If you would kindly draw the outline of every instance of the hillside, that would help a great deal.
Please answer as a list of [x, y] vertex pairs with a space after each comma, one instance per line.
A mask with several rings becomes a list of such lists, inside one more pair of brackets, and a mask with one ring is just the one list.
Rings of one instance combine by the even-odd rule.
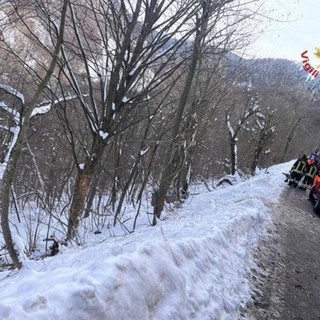
[[267, 59], [241, 59], [236, 54], [231, 54], [229, 57], [228, 62], [230, 70], [236, 70], [240, 71], [238, 81], [241, 82], [246, 82], [250, 81], [254, 87], [262, 87], [268, 89], [273, 89], [280, 86], [284, 88], [290, 88], [294, 87], [306, 90], [311, 93], [314, 101], [320, 101], [320, 75], [315, 78], [309, 75], [303, 68], [302, 62], [293, 61], [284, 59], [275, 59], [271, 58]]

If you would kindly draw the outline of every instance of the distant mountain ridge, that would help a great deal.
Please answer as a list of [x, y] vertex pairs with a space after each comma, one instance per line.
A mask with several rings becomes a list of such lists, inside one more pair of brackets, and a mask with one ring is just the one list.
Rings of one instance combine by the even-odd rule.
[[284, 59], [269, 58], [265, 59], [244, 59], [234, 54], [230, 54], [228, 60], [228, 65], [231, 70], [240, 69], [240, 75], [238, 81], [245, 82], [250, 82], [255, 87], [264, 87], [270, 89], [280, 86], [284, 88], [293, 88], [294, 87], [306, 90], [312, 94], [312, 99], [316, 101], [320, 100], [320, 75], [314, 77], [303, 69], [303, 63], [301, 62]]

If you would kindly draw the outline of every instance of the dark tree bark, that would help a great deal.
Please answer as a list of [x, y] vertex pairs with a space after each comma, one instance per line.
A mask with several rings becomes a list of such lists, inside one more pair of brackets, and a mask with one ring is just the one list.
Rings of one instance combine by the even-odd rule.
[[165, 164], [161, 178], [159, 188], [155, 198], [153, 226], [156, 224], [156, 217], [160, 218], [162, 212], [164, 207], [165, 199], [167, 193], [174, 178], [177, 173], [176, 171], [177, 167], [177, 162], [181, 159], [180, 154], [180, 145], [179, 147], [180, 139], [179, 134], [184, 112], [189, 98], [192, 85], [196, 72], [197, 66], [200, 58], [204, 40], [207, 34], [207, 27], [211, 15], [212, 5], [209, 1], [205, 4], [203, 4], [201, 15], [197, 17], [195, 28], [196, 31], [188, 74], [187, 74], [184, 86], [179, 102], [176, 113], [172, 135], [172, 141], [170, 144], [168, 152], [167, 161]]

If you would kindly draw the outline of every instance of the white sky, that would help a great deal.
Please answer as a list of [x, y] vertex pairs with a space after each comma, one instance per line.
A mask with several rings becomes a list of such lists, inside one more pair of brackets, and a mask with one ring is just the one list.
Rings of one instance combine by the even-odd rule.
[[[147, 212], [151, 211], [149, 201], [143, 204], [136, 232], [120, 236], [119, 231], [105, 228], [97, 235], [92, 232], [81, 233], [87, 240], [86, 245], [65, 248], [63, 252], [53, 257], [37, 260], [29, 260], [24, 256], [23, 267], [20, 271], [4, 271], [0, 273], [0, 320], [38, 320], [51, 319], [76, 320], [94, 319], [117, 320], [121, 319], [144, 320], [191, 319], [195, 320], [214, 319], [234, 320], [240, 318], [240, 305], [245, 305], [251, 295], [249, 278], [253, 268], [259, 269], [252, 260], [251, 249], [257, 242], [258, 237], [267, 233], [266, 228], [271, 222], [270, 208], [267, 204], [278, 200], [283, 189], [287, 188], [282, 172], [289, 172], [292, 162], [274, 166], [269, 169], [270, 173], [266, 175], [263, 170], [256, 176], [246, 181], [240, 181], [232, 186], [228, 185], [209, 191], [201, 184], [194, 186], [191, 194], [182, 207], [171, 212], [167, 206], [161, 221], [153, 228], [147, 221]], [[27, 236], [12, 214], [11, 222], [15, 224], [14, 232], [20, 229], [20, 244], [27, 243]], [[38, 229], [40, 239], [45, 236], [47, 229]], [[30, 218], [34, 217], [34, 210], [30, 210]], [[133, 219], [126, 223], [129, 229]], [[135, 210], [131, 210], [132, 218], [135, 214]], [[17, 245], [17, 233], [15, 239]]]
[[254, 55], [259, 58], [264, 58], [268, 57], [275, 58], [283, 58], [293, 60], [301, 61], [301, 53], [307, 49], [311, 56], [315, 47], [320, 47], [320, 0], [265, 0], [265, 6], [270, 8], [272, 11], [271, 15], [284, 20], [288, 17], [289, 22], [270, 23], [269, 31], [262, 34], [259, 40], [250, 47], [250, 54]]

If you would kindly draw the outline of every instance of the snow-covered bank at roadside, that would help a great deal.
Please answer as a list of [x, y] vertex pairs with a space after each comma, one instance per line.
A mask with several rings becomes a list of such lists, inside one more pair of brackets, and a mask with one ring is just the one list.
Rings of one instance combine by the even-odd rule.
[[87, 248], [66, 248], [64, 252], [56, 256], [37, 261], [26, 261], [22, 270], [10, 273], [0, 272], [0, 319], [60, 319], [69, 320], [100, 319], [117, 320], [218, 319], [233, 320], [240, 316], [240, 306], [245, 304], [250, 294], [248, 274], [254, 265], [251, 259], [250, 250], [255, 244], [259, 235], [265, 231], [265, 227], [270, 220], [270, 213], [266, 203], [277, 201], [284, 186], [282, 172], [290, 170], [291, 162], [271, 167], [268, 175], [262, 171], [255, 177], [232, 186], [225, 187], [209, 192], [201, 189], [199, 194], [193, 196], [180, 208], [169, 214], [154, 227], [146, 226], [139, 226], [135, 233], [122, 237], [106, 238], [104, 242]]

